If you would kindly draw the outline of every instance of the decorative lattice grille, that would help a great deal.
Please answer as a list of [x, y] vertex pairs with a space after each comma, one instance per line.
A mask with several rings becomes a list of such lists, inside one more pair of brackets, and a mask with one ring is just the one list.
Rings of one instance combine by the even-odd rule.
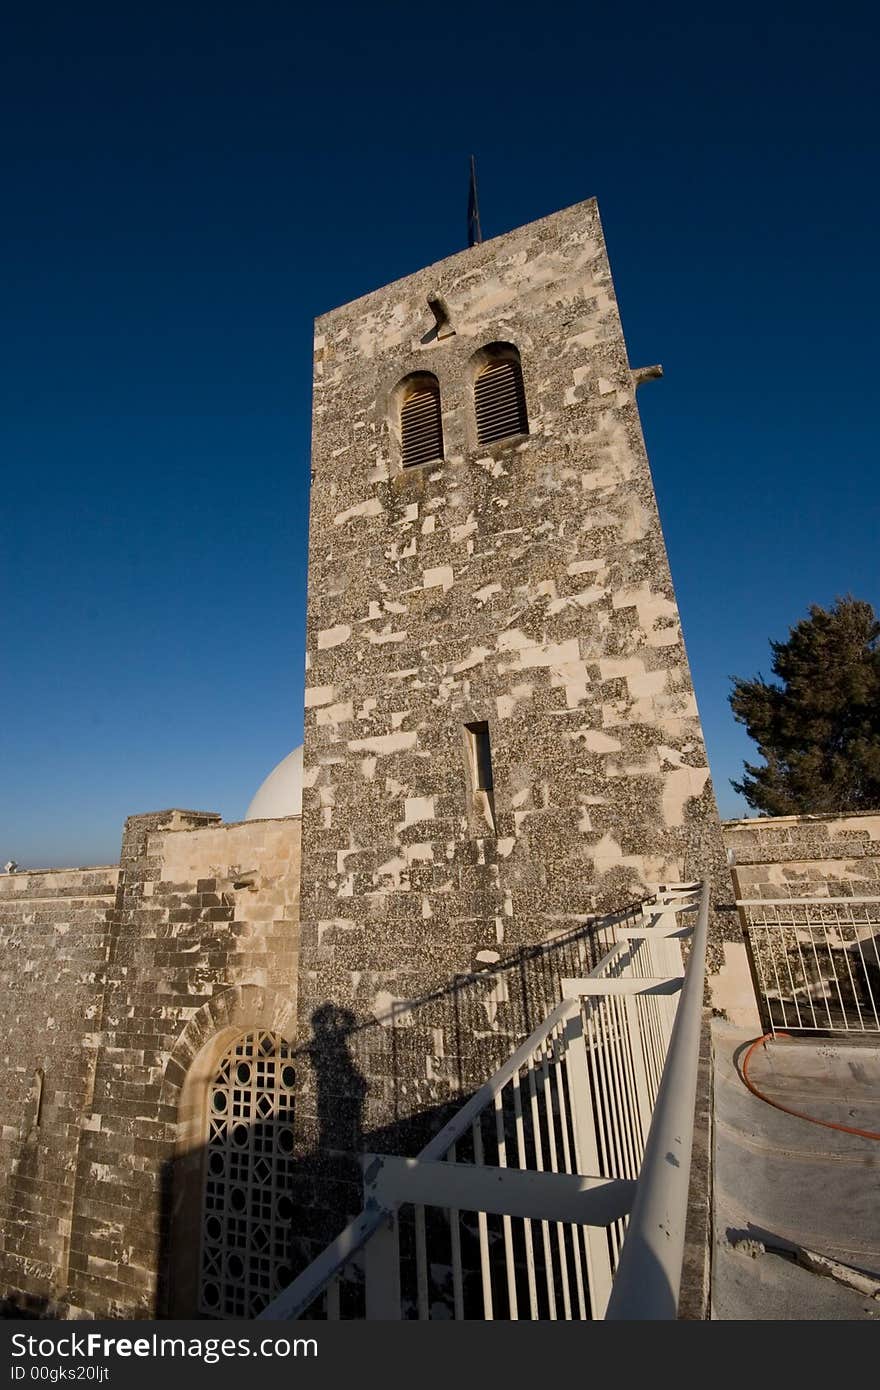
[[271, 1032], [253, 1032], [239, 1038], [224, 1056], [208, 1094], [208, 1132], [203, 1201], [201, 1267], [199, 1306], [201, 1313], [219, 1318], [253, 1318], [292, 1277], [289, 1262], [293, 1203], [290, 1190], [293, 1173], [293, 1119], [295, 1074], [289, 1045]]
[[443, 439], [439, 387], [436, 381], [423, 381], [406, 397], [401, 408], [401, 434], [402, 460], [404, 467], [441, 460], [443, 456]]
[[521, 373], [518, 362], [512, 359], [492, 361], [479, 373], [475, 385], [475, 407], [479, 444], [485, 444], [528, 432], [525, 398]]

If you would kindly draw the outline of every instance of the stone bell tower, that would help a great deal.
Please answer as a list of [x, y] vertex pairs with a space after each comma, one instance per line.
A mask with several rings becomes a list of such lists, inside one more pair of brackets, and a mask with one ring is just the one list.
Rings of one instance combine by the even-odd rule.
[[[440, 990], [455, 974], [488, 966], [597, 910], [623, 905], [661, 880], [678, 879], [720, 849], [720, 829], [636, 402], [637, 373], [630, 370], [596, 203], [590, 200], [474, 247], [327, 314], [316, 325], [307, 655], [300, 996], [300, 1038], [308, 1039], [318, 1011], [333, 1006], [347, 1062], [301, 1094], [301, 1143], [318, 1147], [334, 1140], [326, 1125], [354, 1061], [363, 1079], [363, 1106], [355, 1129], [362, 1137], [439, 1097], [452, 1046], [448, 1027], [402, 1005]], [[407, 1065], [390, 1036], [406, 1037]]]

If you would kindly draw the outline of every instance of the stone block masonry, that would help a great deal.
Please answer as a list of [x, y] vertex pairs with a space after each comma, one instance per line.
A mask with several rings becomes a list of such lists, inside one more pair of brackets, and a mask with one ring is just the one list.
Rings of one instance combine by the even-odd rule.
[[172, 811], [128, 818], [119, 867], [0, 877], [0, 968], [4, 972], [2, 1034], [7, 1083], [0, 1098], [0, 1177], [5, 1193], [0, 1240], [0, 1291], [13, 1309], [74, 1316], [147, 1317], [162, 1313], [194, 1314], [202, 1173], [181, 1161], [188, 1152], [200, 1156], [205, 1137], [202, 1091], [187, 1109], [185, 1084], [200, 1053], [249, 1028], [274, 1028], [293, 1039], [298, 942], [299, 818], [222, 825], [214, 814]]
[[4, 1068], [0, 1100], [0, 1293], [22, 1291], [36, 1308], [49, 1308], [66, 1283], [76, 1180], [77, 1139], [82, 1116], [90, 1100], [100, 1023], [108, 912], [114, 907], [119, 870], [115, 866], [0, 875], [0, 1056]]
[[[759, 817], [722, 822], [723, 842], [731, 859], [734, 896], [739, 899], [856, 898], [880, 898], [880, 812], [857, 814], [832, 814]], [[723, 961], [710, 981], [711, 1001], [716, 1010], [741, 1027], [762, 1028], [745, 939], [736, 917], [729, 920], [737, 925], [722, 943]]]
[[[588, 969], [601, 949], [590, 916], [622, 907], [661, 882], [718, 871], [724, 897], [730, 893], [708, 767], [637, 410], [635, 386], [657, 372], [629, 369], [597, 208], [592, 200], [481, 245], [327, 314], [316, 324], [301, 899], [299, 817], [224, 825], [211, 813], [171, 810], [128, 818], [119, 867], [0, 877], [0, 1007], [7, 1084], [0, 1098], [0, 1292], [14, 1310], [100, 1317], [191, 1316], [201, 1310], [246, 1315], [361, 1206], [357, 1150], [415, 1153], [460, 1098], [482, 1082], [559, 997], [559, 978]], [[252, 1034], [247, 1062], [229, 1050]]]
[[723, 823], [724, 843], [734, 856], [733, 871], [738, 898], [836, 897], [880, 897], [880, 811], [860, 814], [808, 815], [731, 820]]
[[[719, 823], [597, 207], [591, 200], [462, 253], [324, 316], [316, 325], [306, 690], [300, 1035], [307, 1038], [317, 1012], [329, 1003], [349, 1017], [350, 1036], [399, 1001], [601, 910], [617, 908], [654, 884], [723, 865]], [[431, 1040], [414, 1029], [392, 1079], [381, 1056], [358, 1060], [373, 1123], [435, 1103], [442, 1088], [429, 1084]], [[488, 445], [478, 443], [474, 382], [494, 343], [520, 356], [529, 431]], [[404, 468], [400, 435], [400, 383], [428, 372], [440, 383], [444, 459]], [[487, 730], [493, 766], [492, 798], [474, 784], [466, 726]], [[301, 1146], [312, 1149], [322, 1138], [315, 1078], [300, 1095]], [[453, 333], [434, 333], [429, 298], [443, 302]], [[469, 1044], [441, 1026], [447, 1059]]]

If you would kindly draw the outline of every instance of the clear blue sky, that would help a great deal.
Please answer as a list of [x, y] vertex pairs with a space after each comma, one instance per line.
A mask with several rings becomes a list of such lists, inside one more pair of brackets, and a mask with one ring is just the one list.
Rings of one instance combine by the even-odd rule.
[[261, 778], [301, 738], [312, 317], [464, 246], [468, 153], [478, 154], [484, 234], [496, 234], [594, 194], [599, 199], [633, 366], [662, 361], [667, 377], [639, 392], [646, 436], [722, 814], [743, 812], [729, 785], [751, 747], [727, 708], [728, 676], [769, 670], [768, 645], [817, 602], [850, 591], [879, 605], [876, 410], [880, 308], [878, 154], [878, 17], [872, 6], [581, 4], [300, 5], [284, 3], [74, 6], [50, 2], [7, 12], [0, 72], [3, 309], [0, 432], [2, 461], [2, 796], [0, 854], [28, 866], [116, 861], [124, 815], [178, 804], [240, 818]]

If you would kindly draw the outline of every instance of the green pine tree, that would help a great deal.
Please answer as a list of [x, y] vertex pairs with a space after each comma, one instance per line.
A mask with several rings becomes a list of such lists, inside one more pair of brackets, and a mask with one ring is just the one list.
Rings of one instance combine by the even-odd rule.
[[760, 815], [776, 815], [874, 810], [880, 808], [880, 624], [871, 604], [849, 597], [839, 598], [828, 610], [812, 604], [808, 617], [794, 625], [786, 642], [771, 642], [772, 670], [778, 681], [770, 684], [761, 676], [750, 680], [734, 678], [730, 702], [736, 721], [744, 725], [766, 763], [764, 767], [745, 763], [745, 777], [732, 785]]

